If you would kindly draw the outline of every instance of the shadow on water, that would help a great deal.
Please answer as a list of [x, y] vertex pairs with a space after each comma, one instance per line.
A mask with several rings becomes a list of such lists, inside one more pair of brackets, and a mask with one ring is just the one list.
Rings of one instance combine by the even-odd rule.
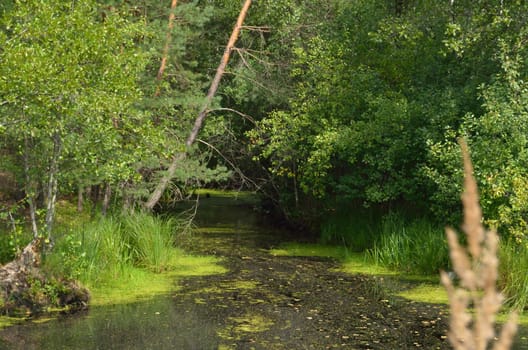
[[[182, 289], [178, 292], [131, 304], [100, 307], [92, 307], [88, 312], [73, 316], [66, 316], [39, 323], [27, 323], [0, 330], [0, 349], [189, 349], [317, 349], [332, 348], [355, 349], [402, 349], [415, 348], [414, 343], [427, 339], [438, 340], [445, 332], [440, 326], [437, 330], [422, 327], [436, 309], [423, 306], [415, 311], [409, 310], [407, 304], [388, 305], [386, 300], [370, 299], [371, 287], [364, 277], [330, 274], [329, 269], [337, 263], [327, 260], [290, 257], [274, 258], [263, 250], [278, 244], [286, 233], [272, 228], [252, 206], [252, 199], [245, 198], [235, 201], [212, 197], [201, 199], [196, 220], [199, 232], [195, 238], [202, 246], [196, 246], [200, 253], [217, 254], [226, 257], [231, 271], [224, 275], [194, 278], [180, 281]], [[514, 350], [528, 349], [527, 329], [523, 327]], [[447, 349], [445, 342], [439, 347], [429, 347], [422, 342], [422, 348]]]

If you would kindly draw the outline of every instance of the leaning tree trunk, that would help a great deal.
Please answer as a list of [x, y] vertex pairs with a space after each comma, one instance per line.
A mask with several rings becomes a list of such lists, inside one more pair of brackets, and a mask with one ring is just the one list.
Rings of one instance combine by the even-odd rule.
[[[240, 12], [235, 26], [230, 37], [222, 58], [210, 87], [203, 106], [185, 143], [187, 149], [194, 143], [205, 119], [212, 101], [215, 95], [224, 72], [229, 60], [231, 52], [238, 37], [248, 10], [251, 4], [251, 0], [246, 0]], [[185, 159], [187, 155], [186, 151], [175, 154], [169, 167], [156, 188], [151, 195], [149, 199], [144, 205], [145, 209], [152, 210], [159, 200], [167, 187], [180, 163]]]

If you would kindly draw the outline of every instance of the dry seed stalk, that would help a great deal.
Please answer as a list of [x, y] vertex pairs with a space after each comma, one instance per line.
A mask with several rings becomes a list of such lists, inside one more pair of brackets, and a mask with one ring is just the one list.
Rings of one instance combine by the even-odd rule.
[[[492, 350], [506, 350], [510, 348], [517, 329], [517, 312], [510, 314], [508, 322], [504, 325], [498, 340], [494, 341], [495, 334], [494, 325], [496, 315], [500, 308], [503, 300], [502, 295], [497, 290], [496, 284], [498, 276], [498, 261], [497, 254], [499, 239], [496, 231], [486, 231], [481, 223], [482, 217], [477, 186], [473, 174], [473, 169], [466, 143], [461, 139], [460, 144], [463, 152], [465, 178], [464, 183], [465, 190], [462, 198], [464, 210], [464, 220], [462, 228], [466, 235], [468, 244], [466, 249], [459, 244], [457, 233], [450, 228], [446, 229], [447, 238], [454, 270], [460, 281], [460, 287], [456, 287], [445, 272], [441, 271], [441, 280], [447, 291], [450, 303], [450, 310], [451, 316], [448, 337], [455, 350], [486, 350], [489, 344], [494, 340]], [[474, 310], [474, 316], [468, 311], [471, 304]]]

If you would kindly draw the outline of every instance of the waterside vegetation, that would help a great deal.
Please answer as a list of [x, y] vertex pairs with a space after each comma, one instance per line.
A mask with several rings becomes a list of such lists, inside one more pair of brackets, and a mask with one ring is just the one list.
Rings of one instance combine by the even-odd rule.
[[51, 299], [45, 310], [13, 310], [6, 315], [12, 317], [2, 317], [2, 326], [18, 322], [35, 313], [48, 312], [64, 312], [69, 309], [61, 306], [56, 296], [61, 286], [56, 280], [76, 280], [90, 291], [90, 305], [106, 305], [128, 303], [162, 294], [173, 292], [178, 288], [177, 280], [183, 277], [225, 273], [226, 269], [220, 265], [220, 260], [213, 256], [198, 256], [189, 254], [177, 246], [177, 239], [189, 234], [187, 220], [167, 218], [141, 212], [132, 213], [128, 212], [93, 218], [88, 214], [75, 215], [76, 209], [70, 202], [63, 200], [58, 202], [57, 213], [57, 237], [53, 251], [45, 255], [42, 268], [46, 277], [46, 283], [36, 283], [30, 288], [37, 294], [44, 294]]

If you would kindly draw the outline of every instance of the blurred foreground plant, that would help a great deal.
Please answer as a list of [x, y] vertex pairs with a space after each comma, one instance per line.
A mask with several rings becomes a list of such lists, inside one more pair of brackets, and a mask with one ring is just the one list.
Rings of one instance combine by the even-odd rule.
[[[447, 227], [446, 232], [454, 271], [459, 279], [459, 286], [455, 287], [454, 283], [444, 271], [441, 272], [441, 280], [447, 291], [450, 303], [451, 320], [448, 338], [456, 350], [484, 350], [488, 348], [488, 343], [493, 342], [493, 350], [505, 350], [510, 348], [517, 329], [517, 313], [513, 312], [504, 326], [498, 339], [496, 339], [494, 326], [496, 315], [502, 305], [503, 297], [497, 289], [498, 263], [497, 253], [499, 241], [496, 231], [486, 231], [482, 224], [482, 215], [476, 182], [473, 176], [473, 169], [466, 143], [461, 140], [465, 175], [464, 186], [465, 190], [462, 198], [464, 210], [464, 220], [462, 228], [466, 235], [467, 241], [467, 248], [461, 246], [456, 233], [453, 229]], [[471, 306], [475, 312], [469, 311]]]

